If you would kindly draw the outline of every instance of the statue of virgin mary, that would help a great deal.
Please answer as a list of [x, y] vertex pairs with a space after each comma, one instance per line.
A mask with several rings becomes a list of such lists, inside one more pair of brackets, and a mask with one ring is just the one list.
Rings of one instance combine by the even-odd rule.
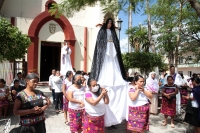
[[61, 51], [62, 58], [61, 56], [62, 60], [61, 58], [61, 75], [65, 76], [68, 70], [69, 71], [73, 71], [71, 63], [70, 54], [71, 54], [71, 50], [68, 45], [67, 45], [63, 46], [63, 47]]
[[96, 80], [101, 87], [104, 87], [109, 88], [108, 93], [108, 94], [110, 101], [108, 105], [106, 106], [105, 119], [105, 126], [108, 126], [107, 127], [121, 123], [123, 119], [125, 119], [126, 116], [127, 106], [128, 83], [124, 80], [126, 76], [126, 74], [123, 63], [121, 55], [121, 52], [119, 42], [115, 29], [114, 20], [113, 18], [107, 18], [104, 20], [106, 20], [101, 28], [98, 33], [96, 43], [91, 70], [90, 77], [91, 78]]

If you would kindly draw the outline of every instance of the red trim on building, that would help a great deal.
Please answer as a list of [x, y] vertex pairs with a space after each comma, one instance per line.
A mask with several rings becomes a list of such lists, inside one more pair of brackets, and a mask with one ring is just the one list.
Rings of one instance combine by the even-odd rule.
[[72, 26], [66, 17], [62, 15], [60, 18], [55, 18], [55, 17], [50, 15], [50, 13], [46, 10], [40, 14], [34, 19], [29, 28], [28, 35], [30, 37], [32, 44], [29, 46], [28, 51], [28, 72], [33, 72], [38, 73], [38, 53], [39, 37], [38, 39], [39, 32], [43, 25], [48, 22], [48, 21], [53, 20], [59, 24], [63, 31], [65, 36], [65, 40], [64, 41], [68, 42], [69, 45], [72, 51], [71, 58], [72, 62], [72, 66], [74, 66], [74, 64], [75, 44], [76, 40]]
[[87, 36], [88, 38], [87, 33], [87, 27], [85, 27], [84, 30], [84, 71], [87, 72]]

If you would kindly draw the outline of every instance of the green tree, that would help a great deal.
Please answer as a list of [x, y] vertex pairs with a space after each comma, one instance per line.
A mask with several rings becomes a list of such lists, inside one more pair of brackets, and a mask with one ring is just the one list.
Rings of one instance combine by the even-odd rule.
[[0, 48], [0, 61], [7, 60], [14, 61], [12, 60], [23, 58], [25, 54], [27, 51], [28, 46], [31, 44], [30, 38], [26, 36], [28, 35], [22, 34], [22, 33], [17, 27], [13, 26], [4, 18], [0, 18]]
[[145, 73], [145, 75], [150, 72], [156, 67], [158, 66], [159, 67], [163, 67], [162, 56], [158, 54], [147, 52], [134, 52], [130, 53], [127, 53], [122, 55], [123, 62], [126, 69], [131, 68], [139, 68], [142, 73]]
[[138, 52], [139, 51], [149, 52], [150, 44], [150, 42], [148, 38], [148, 32], [146, 27], [141, 25], [137, 26], [136, 26], [127, 30], [126, 33], [126, 34], [130, 34], [130, 36], [129, 40], [130, 44], [134, 49], [134, 51]]

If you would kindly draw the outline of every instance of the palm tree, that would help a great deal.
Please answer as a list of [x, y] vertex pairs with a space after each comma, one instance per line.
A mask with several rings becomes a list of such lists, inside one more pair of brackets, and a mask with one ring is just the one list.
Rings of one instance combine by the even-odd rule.
[[150, 44], [150, 42], [148, 38], [148, 33], [147, 28], [141, 25], [137, 26], [131, 28], [126, 31], [126, 34], [129, 34], [130, 36], [129, 40], [130, 44], [134, 49], [134, 51], [140, 51], [149, 52]]

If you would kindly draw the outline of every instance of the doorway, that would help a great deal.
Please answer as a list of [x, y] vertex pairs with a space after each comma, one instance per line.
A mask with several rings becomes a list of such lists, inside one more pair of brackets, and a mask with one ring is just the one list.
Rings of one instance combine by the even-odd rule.
[[60, 65], [61, 49], [61, 43], [59, 42], [48, 42], [42, 41], [41, 44], [41, 49], [40, 66], [40, 81], [48, 81], [51, 74], [52, 69], [60, 70]]

